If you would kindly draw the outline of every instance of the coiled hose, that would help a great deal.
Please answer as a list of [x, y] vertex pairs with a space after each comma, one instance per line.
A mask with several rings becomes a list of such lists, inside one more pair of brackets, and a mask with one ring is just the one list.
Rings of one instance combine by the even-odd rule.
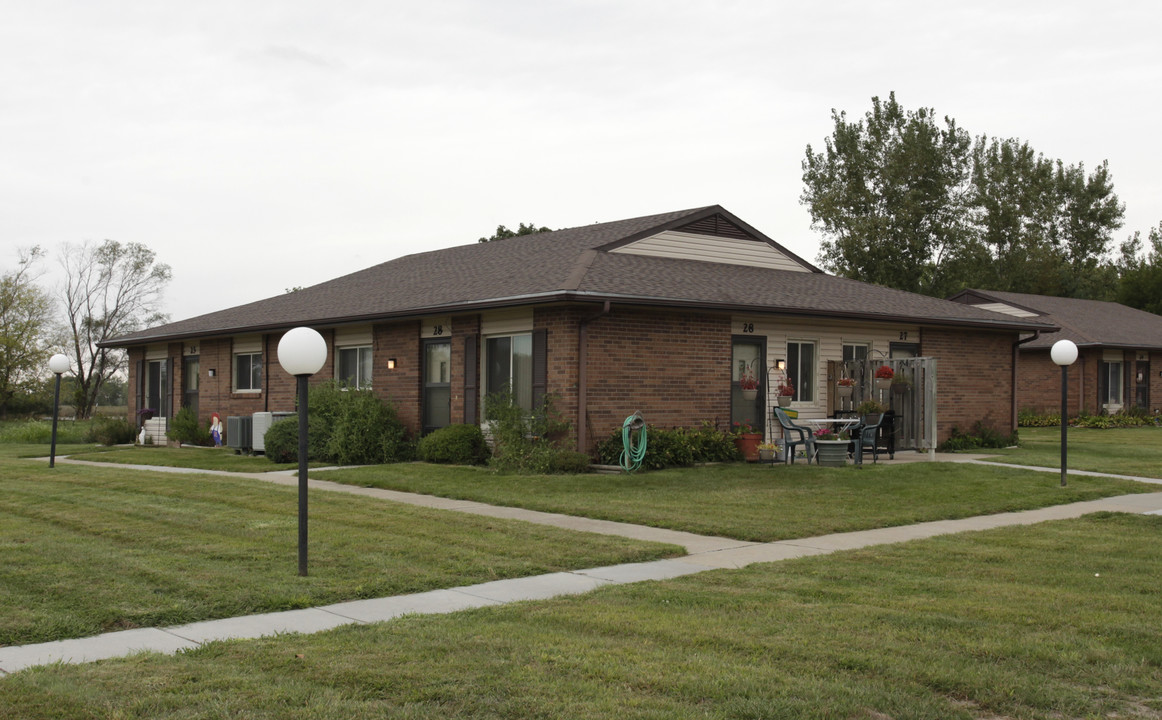
[[[647, 446], [647, 429], [643, 418], [640, 412], [636, 412], [624, 420], [622, 433], [623, 439], [623, 451], [620, 458], [620, 465], [625, 472], [631, 473], [640, 468], [646, 454]], [[635, 442], [633, 430], [638, 431]]]

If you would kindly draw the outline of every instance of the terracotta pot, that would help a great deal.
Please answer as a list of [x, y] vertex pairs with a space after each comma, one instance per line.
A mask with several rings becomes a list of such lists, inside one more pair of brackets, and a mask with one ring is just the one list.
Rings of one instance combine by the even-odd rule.
[[758, 445], [763, 441], [763, 435], [759, 433], [749, 433], [736, 436], [734, 440], [736, 446], [742, 454], [745, 460], [749, 462], [755, 462], [759, 460]]

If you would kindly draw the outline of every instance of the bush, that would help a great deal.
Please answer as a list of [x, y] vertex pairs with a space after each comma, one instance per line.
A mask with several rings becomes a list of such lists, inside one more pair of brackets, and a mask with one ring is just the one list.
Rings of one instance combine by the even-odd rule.
[[[344, 464], [377, 464], [411, 459], [414, 455], [414, 447], [393, 406], [382, 401], [369, 390], [344, 389], [333, 381], [310, 387], [308, 427], [308, 460]], [[289, 418], [273, 424], [265, 436], [266, 456], [274, 462], [297, 462], [298, 438], [298, 418]]]
[[582, 471], [577, 455], [585, 457], [584, 471], [588, 470], [588, 457], [559, 447], [554, 438], [567, 432], [570, 425], [561, 420], [552, 407], [552, 397], [546, 395], [541, 405], [530, 415], [515, 403], [512, 393], [506, 390], [487, 396], [485, 406], [485, 419], [490, 423], [493, 452], [490, 465], [498, 470], [543, 474], [553, 474]]
[[1018, 412], [1018, 426], [1023, 427], [1047, 427], [1060, 426], [1061, 418], [1060, 412], [1042, 411], [1030, 409], [1023, 409]]
[[[700, 463], [737, 461], [742, 459], [731, 435], [719, 431], [710, 422], [703, 422], [699, 429], [679, 428], [667, 429], [648, 426], [646, 454], [641, 466], [647, 469], [661, 469], [667, 467], [688, 467]], [[624, 448], [621, 427], [597, 447], [598, 457], [603, 464], [618, 465]]]
[[168, 438], [187, 444], [208, 446], [213, 445], [208, 426], [204, 427], [199, 426], [196, 415], [191, 407], [184, 407], [178, 412], [170, 423], [166, 433]]
[[132, 443], [136, 437], [137, 429], [124, 417], [99, 416], [93, 419], [85, 436], [85, 441], [108, 446]]
[[977, 421], [974, 426], [972, 434], [963, 434], [957, 426], [952, 428], [950, 438], [937, 449], [941, 452], [957, 452], [988, 448], [1002, 448], [1017, 445], [1019, 438], [1016, 432], [1008, 436], [1002, 434], [991, 427], [984, 425], [982, 421]]
[[477, 425], [451, 425], [437, 430], [422, 438], [417, 445], [417, 458], [423, 461], [433, 463], [468, 465], [476, 465], [486, 463], [491, 454], [481, 430]]

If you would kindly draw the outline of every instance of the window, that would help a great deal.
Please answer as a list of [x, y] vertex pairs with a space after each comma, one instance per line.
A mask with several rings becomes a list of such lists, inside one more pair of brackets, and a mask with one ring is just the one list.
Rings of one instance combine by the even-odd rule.
[[489, 395], [506, 390], [511, 390], [515, 404], [531, 413], [533, 408], [533, 346], [531, 334], [514, 335], [487, 338], [485, 345], [485, 394]]
[[234, 390], [238, 392], [259, 392], [262, 388], [262, 353], [239, 353], [234, 356]]
[[338, 358], [337, 379], [342, 386], [358, 389], [369, 389], [372, 385], [372, 346], [353, 347], [339, 348], [337, 352]]
[[868, 345], [864, 344], [848, 344], [844, 343], [842, 347], [842, 358], [843, 362], [861, 361], [866, 361], [868, 354]]
[[787, 367], [786, 371], [790, 382], [796, 388], [793, 398], [795, 402], [807, 403], [814, 402], [815, 398], [816, 372], [816, 344], [811, 341], [789, 341], [787, 345]]
[[451, 346], [450, 340], [424, 340], [423, 399], [423, 429], [425, 433], [451, 424], [451, 389], [450, 380]]
[[1103, 392], [1102, 402], [1107, 405], [1118, 406], [1123, 405], [1123, 362], [1102, 361], [1100, 368], [1100, 381]]

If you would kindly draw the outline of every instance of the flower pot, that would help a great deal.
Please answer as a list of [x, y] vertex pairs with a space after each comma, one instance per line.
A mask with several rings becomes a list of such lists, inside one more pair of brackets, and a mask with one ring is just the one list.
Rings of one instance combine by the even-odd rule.
[[759, 460], [762, 462], [770, 462], [774, 461], [776, 453], [775, 449], [767, 449], [761, 448], [758, 450], [759, 456]]
[[853, 392], [853, 386], [847, 385], [837, 385], [837, 396], [844, 399], [852, 397]]
[[886, 390], [891, 387], [892, 381], [890, 378], [875, 378], [875, 390]]
[[834, 467], [841, 467], [846, 464], [849, 441], [845, 440], [816, 440], [814, 444], [816, 449], [816, 463], [821, 466]]
[[910, 385], [906, 383], [897, 383], [891, 385], [891, 391], [895, 394], [901, 395], [907, 393], [910, 388]]
[[792, 396], [780, 395], [778, 398], [778, 405], [781, 407], [786, 407], [790, 405], [792, 400]]
[[734, 440], [735, 444], [747, 462], [757, 462], [759, 457], [758, 445], [763, 441], [763, 435], [759, 433], [747, 433], [736, 436]]
[[757, 393], [758, 391], [756, 387], [755, 389], [742, 389], [742, 395], [745, 401], [754, 401], [757, 397]]

